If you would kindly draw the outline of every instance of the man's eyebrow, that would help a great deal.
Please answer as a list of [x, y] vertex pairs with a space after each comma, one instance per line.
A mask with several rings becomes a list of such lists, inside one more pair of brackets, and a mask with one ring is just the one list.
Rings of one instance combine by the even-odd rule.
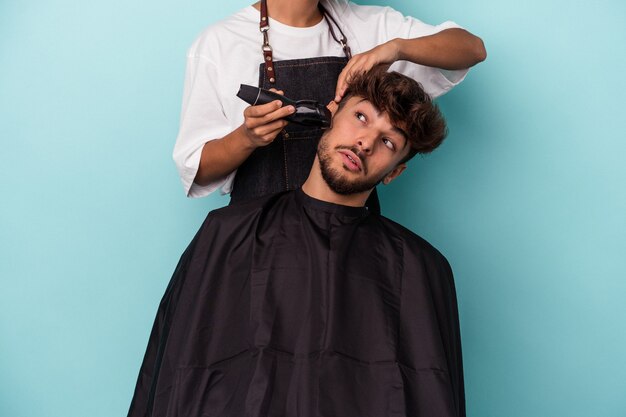
[[[401, 148], [404, 149], [409, 143], [409, 136], [407, 132], [400, 128], [396, 126], [392, 125], [392, 130], [403, 137], [405, 139], [405, 143], [403, 147]], [[359, 103], [366, 102], [370, 104], [370, 105], [374, 110], [376, 114], [376, 116], [380, 116], [381, 111], [370, 101], [364, 98], [362, 98], [354, 104], [361, 104]]]
[[395, 126], [394, 125], [392, 129], [399, 134], [404, 138], [405, 142], [405, 143], [402, 149], [404, 149], [409, 142], [409, 137], [407, 132], [406, 132], [402, 129]]

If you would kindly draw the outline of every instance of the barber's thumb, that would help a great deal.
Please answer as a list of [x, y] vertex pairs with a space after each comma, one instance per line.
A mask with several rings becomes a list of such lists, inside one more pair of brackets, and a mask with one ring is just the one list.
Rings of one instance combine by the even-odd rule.
[[332, 100], [326, 106], [329, 111], [334, 115], [336, 112], [338, 108], [338, 104], [336, 101]]

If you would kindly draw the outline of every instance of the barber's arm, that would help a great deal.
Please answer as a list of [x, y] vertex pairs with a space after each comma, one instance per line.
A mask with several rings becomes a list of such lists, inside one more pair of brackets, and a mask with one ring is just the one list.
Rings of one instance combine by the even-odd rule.
[[448, 70], [455, 70], [469, 68], [486, 59], [486, 52], [482, 39], [463, 29], [457, 28], [450, 28], [432, 35], [409, 39], [395, 38], [368, 51], [360, 54], [354, 55], [340, 74], [337, 83], [335, 100], [340, 101], [344, 94], [347, 86], [347, 81], [352, 74], [369, 71], [374, 66], [380, 64], [390, 65], [399, 60], [406, 60], [416, 64]]

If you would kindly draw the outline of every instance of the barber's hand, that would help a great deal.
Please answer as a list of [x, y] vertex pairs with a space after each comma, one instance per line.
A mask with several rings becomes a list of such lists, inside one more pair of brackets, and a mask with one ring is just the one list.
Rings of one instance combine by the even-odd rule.
[[[292, 105], [283, 107], [281, 100], [276, 100], [265, 104], [247, 107], [244, 111], [244, 121], [241, 127], [247, 139], [249, 140], [252, 147], [260, 147], [270, 145], [281, 130], [289, 123], [283, 118], [295, 112], [295, 108]], [[273, 89], [269, 90], [283, 95], [283, 91]]]
[[339, 75], [335, 95], [335, 101], [339, 102], [343, 97], [347, 88], [348, 81], [355, 75], [367, 72], [375, 66], [379, 64], [386, 64], [388, 67], [399, 59], [399, 46], [395, 40], [391, 40], [366, 52], [355, 55], [349, 60], [346, 66]]

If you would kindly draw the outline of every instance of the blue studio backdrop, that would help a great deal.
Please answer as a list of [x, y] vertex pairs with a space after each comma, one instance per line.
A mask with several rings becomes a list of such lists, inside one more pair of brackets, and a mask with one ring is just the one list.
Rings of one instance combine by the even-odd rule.
[[[463, 84], [438, 101], [449, 122], [450, 134], [443, 146], [429, 157], [416, 158], [395, 184], [380, 190], [384, 213], [429, 240], [447, 256], [455, 271], [461, 318], [469, 417], [622, 417], [626, 415], [626, 177], [623, 95], [626, 90], [626, 2], [615, 0], [581, 1], [444, 0], [433, 2], [393, 0], [385, 4], [433, 24], [451, 19], [485, 39], [489, 59], [472, 70]], [[171, 156], [178, 126], [186, 50], [203, 27], [247, 5], [248, 1], [100, 1], [42, 0], [35, 2], [0, 1], [0, 337], [0, 417], [115, 417], [127, 411], [157, 305], [178, 259], [209, 210], [227, 204], [228, 198], [216, 195], [193, 201], [184, 196]]]

